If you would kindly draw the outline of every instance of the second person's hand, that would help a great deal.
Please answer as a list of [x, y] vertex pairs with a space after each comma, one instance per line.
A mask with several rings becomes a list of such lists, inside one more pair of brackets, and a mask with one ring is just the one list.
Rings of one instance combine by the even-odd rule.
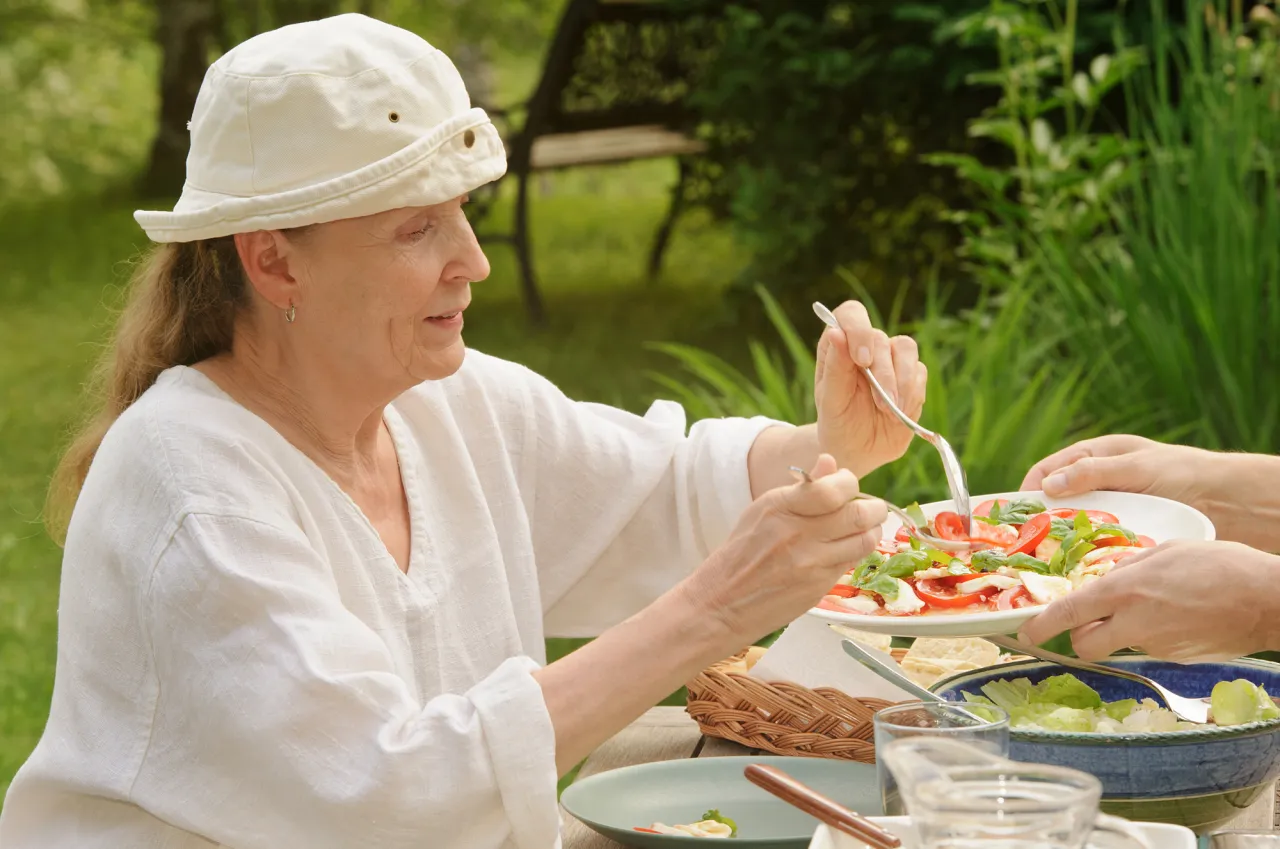
[[1057, 600], [1023, 626], [1019, 637], [1030, 644], [1042, 644], [1062, 633], [1071, 632], [1073, 649], [1084, 660], [1101, 660], [1124, 648], [1139, 648], [1156, 659], [1180, 662], [1199, 662], [1232, 659], [1261, 651], [1280, 648], [1280, 595], [1275, 589], [1280, 578], [1280, 558], [1233, 542], [1171, 542], [1121, 560], [1110, 573]]
[[1020, 488], [1025, 491], [1039, 489], [1052, 498], [1065, 498], [1101, 490], [1141, 493], [1178, 501], [1200, 510], [1214, 523], [1217, 538], [1240, 542], [1264, 550], [1280, 550], [1280, 491], [1273, 482], [1280, 476], [1280, 458], [1254, 454], [1215, 452], [1188, 446], [1167, 444], [1132, 435], [1110, 435], [1078, 442], [1041, 460], [1027, 474]]

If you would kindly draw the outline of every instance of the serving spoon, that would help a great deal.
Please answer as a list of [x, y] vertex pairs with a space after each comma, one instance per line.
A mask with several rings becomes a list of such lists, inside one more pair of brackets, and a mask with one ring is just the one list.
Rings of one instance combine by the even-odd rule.
[[[888, 410], [917, 435], [934, 446], [940, 454], [955, 509], [960, 517], [964, 532], [967, 536], [971, 529], [972, 515], [966, 477], [957, 455], [944, 437], [922, 426], [903, 412], [868, 368], [862, 367], [863, 372], [872, 388]], [[813, 309], [816, 315], [831, 328], [841, 330], [838, 320], [830, 310], [819, 302], [814, 302]]]
[[[910, 534], [924, 543], [942, 551], [963, 552], [977, 551], [992, 547], [984, 542], [943, 539], [932, 534], [923, 528], [904, 509], [868, 493], [858, 493], [850, 500], [882, 500], [887, 509], [899, 518]], [[792, 465], [789, 470], [809, 484], [814, 481], [806, 470]]]

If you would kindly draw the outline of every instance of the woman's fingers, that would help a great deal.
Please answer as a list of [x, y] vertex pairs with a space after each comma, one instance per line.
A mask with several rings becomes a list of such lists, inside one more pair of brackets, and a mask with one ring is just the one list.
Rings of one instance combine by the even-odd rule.
[[[1146, 442], [1142, 438], [1128, 435], [1108, 435], [1078, 442], [1048, 456], [1034, 465], [1026, 475], [1020, 489], [1025, 491], [1042, 489], [1047, 477], [1086, 458], [1107, 458], [1134, 452], [1145, 446]], [[1064, 495], [1076, 494], [1087, 490], [1076, 490], [1071, 492], [1063, 491]]]
[[889, 515], [884, 501], [877, 499], [857, 499], [847, 503], [841, 508], [826, 515], [809, 518], [803, 526], [805, 535], [821, 542], [833, 542], [872, 531], [879, 532]]
[[861, 367], [869, 367], [873, 364], [874, 356], [875, 335], [880, 332], [875, 329], [864, 305], [856, 301], [845, 301], [834, 312], [845, 338], [849, 354], [855, 364]]
[[1106, 580], [1093, 581], [1050, 604], [1045, 610], [1025, 623], [1019, 633], [1019, 639], [1033, 645], [1040, 645], [1062, 633], [1108, 618], [1115, 612], [1117, 603], [1112, 585]]
[[897, 395], [899, 406], [906, 414], [914, 419], [918, 418], [923, 408], [927, 381], [927, 372], [919, 359], [919, 349], [915, 340], [907, 336], [897, 336], [890, 340], [894, 370], [897, 378]]

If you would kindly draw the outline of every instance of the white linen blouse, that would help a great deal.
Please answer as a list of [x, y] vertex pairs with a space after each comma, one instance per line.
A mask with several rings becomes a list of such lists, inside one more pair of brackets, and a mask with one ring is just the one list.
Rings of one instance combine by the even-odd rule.
[[688, 430], [681, 406], [659, 401], [643, 416], [566, 398], [553, 384], [520, 366], [470, 350], [458, 374], [414, 387], [384, 411], [403, 477], [411, 522], [411, 567], [402, 573], [359, 508], [316, 464], [194, 368], [172, 367], [112, 426], [93, 464], [71, 521], [61, 574], [57, 664], [50, 716], [41, 740], [13, 781], [0, 814], [0, 849], [292, 849], [433, 847], [545, 849], [559, 845], [554, 733], [534, 671], [545, 663], [544, 636], [592, 636], [644, 607], [683, 577], [726, 537], [750, 499], [746, 454], [760, 430], [778, 423], [762, 418], [700, 421]]

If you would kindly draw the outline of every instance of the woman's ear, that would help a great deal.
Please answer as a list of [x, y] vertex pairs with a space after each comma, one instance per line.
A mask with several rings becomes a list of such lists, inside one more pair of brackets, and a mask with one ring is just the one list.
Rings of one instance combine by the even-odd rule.
[[256, 291], [273, 306], [281, 310], [287, 310], [301, 301], [301, 286], [296, 272], [301, 258], [296, 246], [279, 230], [260, 230], [252, 232], [235, 234], [234, 239], [238, 254], [248, 279]]

